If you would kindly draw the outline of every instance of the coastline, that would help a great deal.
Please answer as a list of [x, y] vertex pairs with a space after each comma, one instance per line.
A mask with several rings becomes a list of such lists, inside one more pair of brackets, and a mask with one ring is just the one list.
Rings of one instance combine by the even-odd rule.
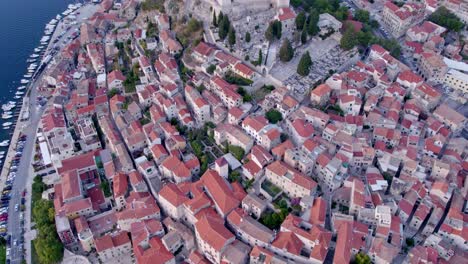
[[[53, 33], [50, 35], [50, 39], [42, 51], [43, 55], [38, 62], [39, 66], [28, 84], [26, 86], [25, 93], [20, 106], [18, 101], [19, 114], [12, 134], [0, 175], [0, 187], [3, 189], [10, 173], [12, 161], [16, 155], [17, 145], [21, 135], [28, 136], [24, 142], [22, 154], [19, 159], [17, 166], [16, 178], [12, 181], [12, 185], [11, 197], [9, 203], [9, 216], [7, 226], [7, 234], [11, 236], [11, 241], [18, 240], [24, 236], [24, 245], [20, 247], [11, 247], [11, 252], [9, 256], [11, 263], [20, 264], [24, 259], [27, 263], [31, 263], [32, 241], [36, 236], [35, 230], [31, 228], [31, 195], [33, 178], [35, 174], [32, 165], [36, 151], [36, 144], [37, 130], [40, 125], [42, 114], [46, 108], [47, 103], [44, 105], [38, 103], [37, 99], [40, 95], [38, 88], [44, 80], [44, 76], [57, 64], [55, 60], [62, 50], [68, 45], [79, 30], [80, 23], [96, 12], [97, 7], [91, 3], [87, 3], [74, 10], [82, 13], [72, 20], [78, 23], [72, 24], [63, 16], [57, 23]], [[22, 203], [25, 198], [25, 206], [21, 216], [15, 209], [16, 205]], [[42, 65], [41, 62], [48, 56], [47, 63]], [[25, 116], [29, 116], [27, 120], [23, 120]], [[25, 189], [26, 195], [22, 196]]]

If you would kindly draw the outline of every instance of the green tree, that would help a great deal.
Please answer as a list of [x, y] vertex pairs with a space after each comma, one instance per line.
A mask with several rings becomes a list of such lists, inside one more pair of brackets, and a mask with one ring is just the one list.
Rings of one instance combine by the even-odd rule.
[[230, 23], [229, 19], [227, 15], [223, 15], [221, 20], [220, 18], [218, 21], [218, 27], [219, 29], [218, 34], [221, 40], [223, 40], [227, 37], [229, 29], [230, 29]]
[[301, 43], [304, 44], [307, 42], [307, 37], [308, 33], [307, 33], [306, 29], [303, 29], [301, 33]]
[[100, 187], [103, 192], [105, 196], [106, 197], [110, 197], [112, 194], [110, 188], [109, 182], [106, 180], [102, 180], [100, 186]]
[[340, 44], [341, 48], [345, 50], [349, 50], [356, 46], [358, 42], [357, 41], [354, 30], [350, 27], [345, 31], [340, 41]]
[[293, 7], [297, 8], [303, 4], [303, 1], [301, 0], [291, 0], [290, 3]]
[[273, 26], [274, 31], [274, 35], [275, 35], [277, 39], [281, 39], [282, 33], [282, 24], [279, 20], [275, 20], [274, 23], [274, 28]]
[[275, 124], [282, 120], [283, 120], [282, 114], [277, 110], [275, 109], [270, 109], [265, 115], [266, 118], [270, 123]]
[[369, 32], [360, 31], [356, 33], [357, 41], [361, 46], [368, 46], [372, 39], [373, 39], [373, 35]]
[[259, 51], [258, 58], [256, 63], [257, 65], [261, 65], [263, 61], [263, 56], [261, 48]]
[[228, 152], [232, 154], [235, 158], [239, 160], [239, 161], [243, 159], [245, 153], [243, 149], [241, 147], [233, 145], [228, 145]]
[[366, 254], [362, 252], [358, 252], [360, 253], [356, 254], [354, 261], [351, 263], [358, 264], [371, 264], [371, 260], [369, 256]]
[[34, 241], [34, 246], [36, 250], [38, 257], [40, 263], [55, 263], [60, 262], [63, 257], [63, 246], [58, 237], [55, 226], [55, 215], [53, 202], [51, 201], [41, 199], [35, 203], [32, 211], [35, 221], [38, 232], [36, 239]]
[[191, 18], [188, 22], [185, 30], [190, 33], [198, 31], [202, 28], [202, 22], [201, 22], [194, 18]]
[[232, 182], [239, 182], [241, 179], [241, 175], [239, 171], [232, 171], [228, 176], [228, 177], [231, 183]]
[[231, 46], [235, 45], [236, 41], [236, 37], [235, 33], [236, 34], [234, 29], [232, 25], [229, 27], [228, 38], [228, 42]]
[[304, 24], [306, 20], [306, 16], [304, 12], [302, 10], [296, 17], [295, 22], [297, 31], [298, 30], [302, 30], [304, 26]]
[[303, 54], [299, 62], [297, 69], [297, 73], [302, 76], [306, 76], [309, 75], [310, 71], [310, 68], [312, 64], [312, 61], [309, 53], [308, 51], [304, 54]]
[[290, 61], [293, 57], [294, 55], [294, 51], [289, 40], [290, 39], [284, 39], [279, 52], [279, 57], [282, 62], [286, 62]]
[[210, 65], [206, 68], [207, 73], [212, 74], [213, 74], [216, 69], [216, 65], [212, 64]]
[[273, 30], [273, 23], [270, 23], [265, 32], [265, 39], [270, 42], [272, 42], [273, 41], [275, 36], [274, 37]]
[[265, 32], [265, 38], [270, 42], [274, 40], [276, 37], [276, 39], [280, 39], [282, 34], [282, 23], [278, 20], [276, 20], [272, 22], [271, 21], [266, 31]]
[[413, 247], [414, 245], [414, 239], [412, 238], [406, 238], [406, 239], [405, 241], [407, 246], [409, 247]]
[[370, 20], [370, 16], [368, 11], [367, 10], [359, 9], [357, 10], [356, 11], [354, 17], [356, 20], [361, 22], [365, 24], [368, 24]]
[[248, 44], [251, 40], [251, 36], [249, 32], [246, 32], [245, 35], [245, 40]]
[[348, 15], [348, 8], [343, 6], [341, 7], [340, 7], [334, 12], [332, 14], [335, 18], [341, 21], [343, 21], [347, 19]]
[[213, 26], [217, 27], [218, 25], [217, 20], [216, 11], [213, 11], [213, 16], [212, 20]]
[[464, 27], [464, 23], [455, 15], [446, 8], [443, 6], [441, 6], [434, 12], [430, 15], [428, 19], [430, 21], [447, 28], [448, 29], [457, 32], [461, 31]]
[[319, 18], [319, 14], [317, 10], [316, 9], [312, 9], [309, 14], [309, 16], [307, 20], [307, 30], [309, 35], [311, 36], [315, 36], [319, 31], [318, 24]]

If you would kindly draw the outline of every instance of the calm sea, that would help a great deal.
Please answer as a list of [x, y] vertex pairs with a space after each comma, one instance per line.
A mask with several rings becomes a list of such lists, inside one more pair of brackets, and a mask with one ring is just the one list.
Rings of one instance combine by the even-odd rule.
[[[14, 99], [16, 88], [21, 86], [20, 81], [25, 73], [28, 66], [26, 61], [33, 52], [35, 48], [39, 45], [39, 41], [43, 35], [45, 24], [47, 23], [58, 14], [66, 10], [68, 4], [78, 2], [75, 0], [0, 0], [0, 104], [7, 102]], [[9, 138], [10, 131], [4, 130], [0, 125], [0, 141]], [[0, 123], [6, 122], [0, 119]]]

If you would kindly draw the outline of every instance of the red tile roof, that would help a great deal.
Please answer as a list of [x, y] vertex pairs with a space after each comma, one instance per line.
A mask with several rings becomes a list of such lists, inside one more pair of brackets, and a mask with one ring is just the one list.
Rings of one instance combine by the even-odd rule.
[[223, 247], [231, 240], [235, 239], [235, 237], [224, 225], [224, 220], [215, 213], [210, 210], [208, 211], [203, 211], [199, 217], [198, 221], [195, 225], [195, 229], [202, 240], [208, 244], [217, 251], [220, 252]]
[[214, 202], [217, 205], [224, 215], [226, 215], [235, 208], [239, 206], [240, 202], [239, 200], [235, 198], [234, 193], [230, 184], [215, 171], [213, 170], [207, 170], [203, 175], [201, 179], [207, 191]]
[[163, 187], [159, 193], [159, 196], [163, 198], [173, 205], [174, 207], [178, 207], [189, 200], [179, 189], [174, 183], [169, 183]]

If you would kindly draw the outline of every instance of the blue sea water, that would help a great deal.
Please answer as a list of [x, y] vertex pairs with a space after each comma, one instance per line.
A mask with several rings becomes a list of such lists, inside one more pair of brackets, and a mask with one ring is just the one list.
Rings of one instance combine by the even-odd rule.
[[[75, 0], [0, 0], [0, 104], [13, 100], [17, 87], [21, 86], [20, 81], [23, 77], [29, 64], [26, 61], [38, 45], [40, 40], [44, 33], [45, 25], [58, 14], [66, 10], [68, 4], [78, 2]], [[0, 141], [9, 138], [10, 131], [3, 130], [0, 126]], [[0, 123], [3, 123], [1, 119]]]

